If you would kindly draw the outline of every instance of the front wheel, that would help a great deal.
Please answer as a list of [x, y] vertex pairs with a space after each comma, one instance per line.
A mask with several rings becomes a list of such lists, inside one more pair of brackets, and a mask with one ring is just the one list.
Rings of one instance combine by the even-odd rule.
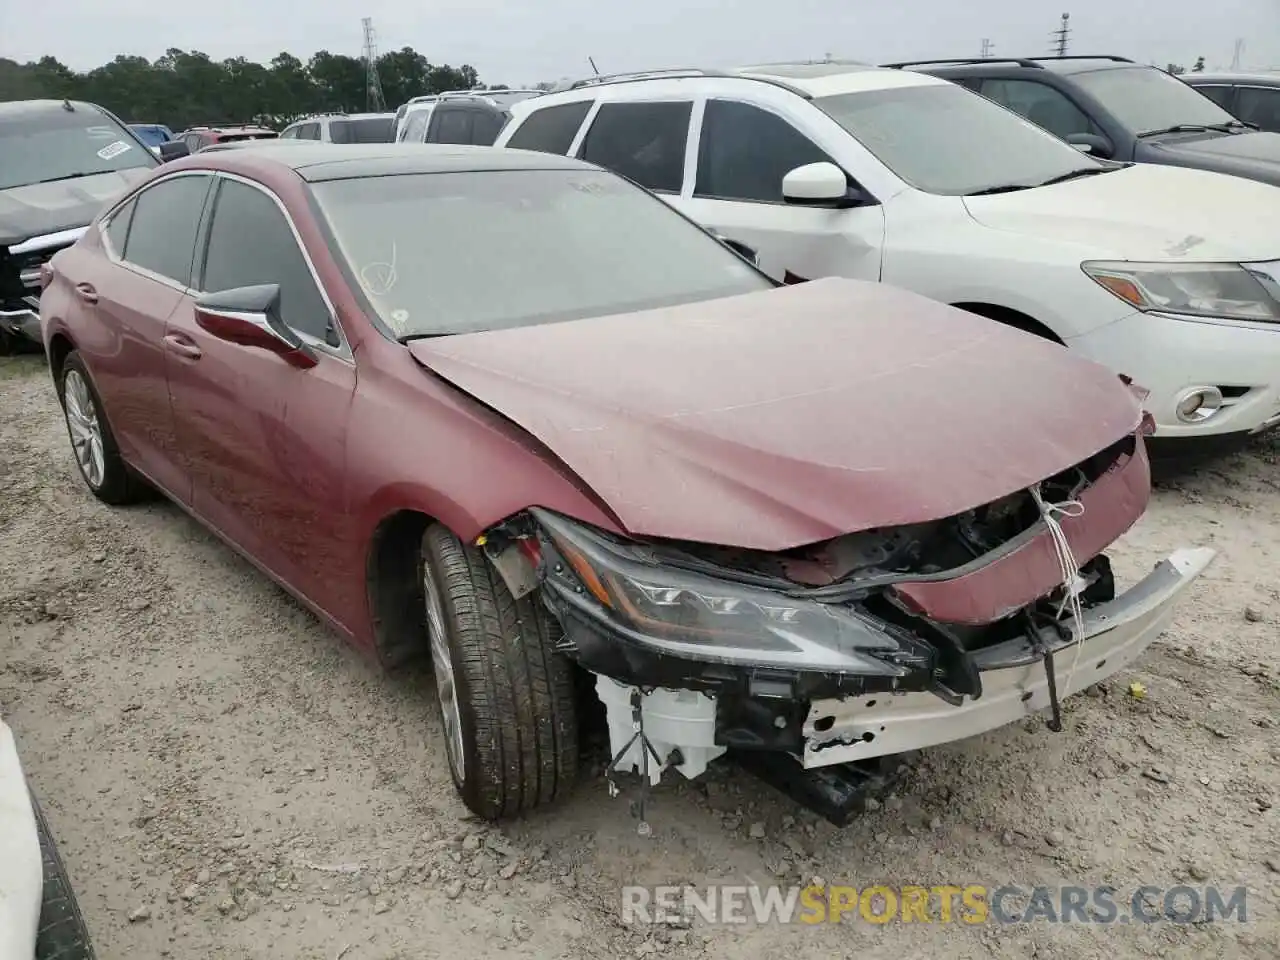
[[578, 730], [572, 664], [554, 649], [561, 635], [557, 623], [538, 605], [536, 593], [515, 600], [501, 577], [479, 550], [464, 544], [442, 525], [432, 524], [423, 535], [422, 563], [426, 620], [451, 774], [465, 804], [473, 813], [492, 821], [512, 816], [560, 798], [572, 788], [578, 772]]
[[86, 925], [70, 883], [69, 877], [42, 809], [33, 796], [32, 805], [36, 819], [43, 864], [43, 888], [41, 909], [34, 960], [94, 960], [95, 956]]

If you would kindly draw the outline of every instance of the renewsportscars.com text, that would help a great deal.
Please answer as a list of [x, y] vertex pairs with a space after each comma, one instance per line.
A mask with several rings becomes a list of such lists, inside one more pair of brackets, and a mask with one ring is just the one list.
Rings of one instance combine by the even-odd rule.
[[846, 922], [967, 924], [1062, 923], [1118, 924], [1248, 922], [1246, 887], [1233, 888], [1143, 885], [1126, 892], [1112, 887], [984, 885], [849, 886], [845, 885], [775, 886], [629, 886], [622, 889], [621, 919], [624, 924], [677, 924], [698, 918], [707, 923], [790, 923], [813, 924]]

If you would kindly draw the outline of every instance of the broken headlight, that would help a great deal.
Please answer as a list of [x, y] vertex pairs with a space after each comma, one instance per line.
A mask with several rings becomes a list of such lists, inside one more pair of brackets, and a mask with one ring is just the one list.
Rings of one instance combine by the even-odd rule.
[[544, 552], [548, 585], [560, 594], [574, 597], [576, 605], [620, 628], [630, 639], [672, 656], [709, 662], [821, 672], [895, 677], [907, 672], [891, 658], [905, 651], [902, 644], [879, 622], [849, 607], [798, 599], [770, 589], [673, 567], [650, 558], [642, 547], [619, 540], [576, 521], [536, 509], [532, 511], [556, 556]]
[[1231, 263], [1165, 263], [1087, 262], [1082, 264], [1083, 271], [1105, 289], [1140, 311], [1169, 313], [1195, 317], [1272, 322], [1280, 322], [1280, 291], [1275, 280], [1262, 270]]

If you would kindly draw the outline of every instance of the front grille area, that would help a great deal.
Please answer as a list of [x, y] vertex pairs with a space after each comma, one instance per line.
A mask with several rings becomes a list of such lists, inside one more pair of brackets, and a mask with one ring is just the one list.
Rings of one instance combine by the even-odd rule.
[[40, 289], [40, 267], [61, 250], [71, 245], [75, 241], [69, 241], [38, 250], [15, 255], [6, 253], [0, 254], [0, 303], [0, 309], [13, 311], [30, 309], [38, 312]]

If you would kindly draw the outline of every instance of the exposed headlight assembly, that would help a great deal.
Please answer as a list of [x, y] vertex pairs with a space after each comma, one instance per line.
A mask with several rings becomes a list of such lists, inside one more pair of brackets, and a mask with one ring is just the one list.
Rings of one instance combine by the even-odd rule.
[[1280, 322], [1280, 283], [1265, 269], [1252, 269], [1249, 265], [1205, 263], [1177, 264], [1090, 261], [1082, 264], [1083, 271], [1105, 289], [1140, 311], [1179, 314], [1191, 317], [1270, 322]]
[[642, 547], [628, 544], [578, 522], [536, 508], [532, 512], [557, 555], [548, 556], [547, 586], [578, 606], [611, 623], [630, 640], [671, 656], [713, 663], [887, 677], [905, 676], [907, 668], [892, 661], [896, 654], [913, 660], [929, 652], [923, 644], [912, 650], [877, 621], [847, 607], [792, 598], [776, 591], [679, 569], [653, 559]]

